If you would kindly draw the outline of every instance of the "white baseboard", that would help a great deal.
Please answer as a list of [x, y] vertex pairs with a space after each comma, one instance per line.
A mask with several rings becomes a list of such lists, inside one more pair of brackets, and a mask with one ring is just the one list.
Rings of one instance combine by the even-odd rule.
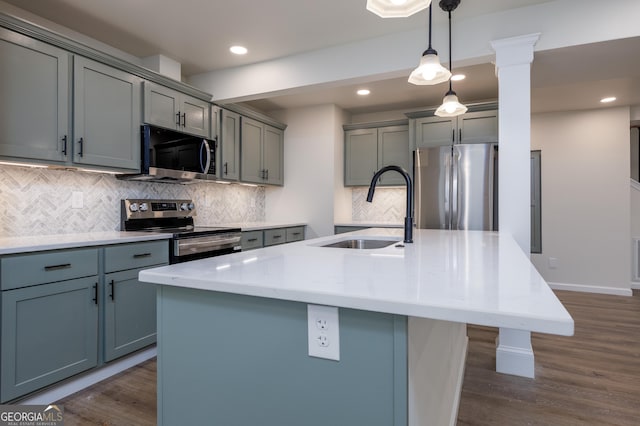
[[155, 346], [149, 348], [112, 362], [104, 366], [81, 375], [32, 395], [17, 402], [18, 404], [33, 405], [48, 405], [99, 382], [117, 374], [143, 362], [156, 356], [157, 352]]
[[604, 294], [624, 296], [632, 296], [633, 294], [630, 288], [620, 288], [597, 286], [577, 284], [563, 283], [548, 282], [548, 284], [552, 289], [557, 290], [563, 290], [581, 292], [595, 293]]
[[631, 282], [631, 289], [640, 290], [640, 282], [637, 282], [633, 281], [635, 282]]

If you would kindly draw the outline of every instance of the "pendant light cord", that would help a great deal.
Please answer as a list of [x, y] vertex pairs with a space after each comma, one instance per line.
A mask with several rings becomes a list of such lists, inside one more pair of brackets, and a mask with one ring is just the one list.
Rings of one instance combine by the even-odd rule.
[[[448, 11], [449, 29], [449, 70], [452, 74], [452, 33], [451, 26], [452, 28], [451, 21], [451, 10]], [[449, 91], [452, 91], [452, 86], [451, 77], [449, 80]]]
[[432, 45], [431, 41], [432, 37], [432, 4], [430, 4], [429, 7], [429, 22], [428, 41], [428, 50], [432, 50]]

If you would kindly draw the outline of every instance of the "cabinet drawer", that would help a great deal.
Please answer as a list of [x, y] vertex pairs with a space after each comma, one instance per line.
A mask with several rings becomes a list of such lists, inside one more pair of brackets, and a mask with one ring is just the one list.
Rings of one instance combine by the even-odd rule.
[[61, 250], [6, 256], [0, 259], [0, 283], [2, 291], [40, 284], [60, 281], [94, 275], [98, 274], [98, 248], [91, 249]]
[[287, 228], [286, 231], [286, 242], [292, 242], [304, 240], [304, 227], [293, 227], [291, 228]]
[[242, 238], [241, 245], [243, 251], [263, 247], [264, 242], [263, 239], [263, 231], [251, 231], [249, 232], [242, 232]]
[[143, 267], [167, 263], [168, 259], [169, 244], [168, 240], [161, 240], [157, 241], [135, 243], [110, 246], [105, 248], [105, 273], [123, 270]]
[[283, 228], [279, 228], [277, 229], [269, 229], [264, 231], [264, 245], [267, 246], [285, 243], [286, 241], [286, 230]]

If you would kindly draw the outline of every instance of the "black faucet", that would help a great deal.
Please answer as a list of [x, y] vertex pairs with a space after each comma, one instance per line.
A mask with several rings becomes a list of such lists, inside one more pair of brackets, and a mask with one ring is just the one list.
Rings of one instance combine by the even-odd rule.
[[413, 223], [413, 215], [412, 201], [413, 189], [411, 177], [404, 168], [394, 165], [390, 165], [384, 167], [376, 172], [373, 177], [370, 185], [366, 202], [372, 202], [376, 185], [379, 178], [385, 172], [392, 170], [402, 174], [406, 182], [407, 189], [406, 206], [406, 215], [404, 221], [404, 243], [413, 243], [412, 237]]

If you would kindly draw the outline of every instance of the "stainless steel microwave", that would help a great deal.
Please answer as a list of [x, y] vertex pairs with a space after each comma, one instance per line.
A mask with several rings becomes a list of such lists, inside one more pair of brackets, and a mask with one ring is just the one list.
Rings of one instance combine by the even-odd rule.
[[118, 175], [118, 179], [133, 180], [157, 181], [172, 183], [186, 183], [199, 179], [214, 180], [216, 173], [216, 151], [217, 141], [150, 125], [142, 125], [141, 130], [141, 174]]

